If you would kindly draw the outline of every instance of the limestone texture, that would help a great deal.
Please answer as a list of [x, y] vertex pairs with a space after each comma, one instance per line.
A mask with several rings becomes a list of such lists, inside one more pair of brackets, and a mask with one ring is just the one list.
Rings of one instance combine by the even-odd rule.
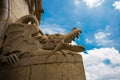
[[64, 34], [59, 34], [61, 33], [55, 34], [44, 34], [41, 30], [39, 26], [40, 26], [41, 17], [44, 12], [42, 8], [42, 0], [0, 0], [0, 80], [86, 80], [84, 67], [82, 59], [82, 56], [77, 53], [84, 51], [85, 49], [83, 46], [79, 45], [70, 45], [71, 40], [72, 42], [76, 38], [78, 38], [82, 31], [81, 30], [77, 28], [73, 28], [70, 33]]

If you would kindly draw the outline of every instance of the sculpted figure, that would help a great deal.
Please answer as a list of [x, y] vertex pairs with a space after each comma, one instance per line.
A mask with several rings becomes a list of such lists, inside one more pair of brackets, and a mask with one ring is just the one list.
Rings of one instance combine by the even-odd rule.
[[[77, 37], [79, 37], [79, 35], [81, 32], [81, 30], [76, 28], [73, 28], [73, 29], [70, 33], [66, 34], [48, 34], [44, 35], [42, 31], [39, 29], [39, 25], [38, 21], [35, 16], [31, 15], [27, 15], [17, 20], [16, 22], [9, 25], [7, 31], [6, 30], [4, 41], [1, 47], [0, 58], [0, 62], [2, 63], [6, 63], [10, 65], [13, 64], [17, 63], [20, 58], [25, 55], [34, 56], [39, 56], [46, 55], [51, 56], [49, 55], [54, 55], [55, 52], [57, 54], [58, 52], [63, 54], [65, 55], [65, 53], [77, 52], [79, 52], [84, 51], [84, 47], [79, 45], [70, 45], [69, 43]], [[68, 52], [63, 53], [65, 52], [63, 51], [67, 51]]]
[[81, 32], [81, 30], [77, 28], [73, 28], [68, 34], [44, 34], [40, 29], [40, 25], [42, 14], [44, 11], [42, 8], [42, 0], [0, 0], [0, 80], [86, 80], [85, 78], [85, 74], [83, 65], [82, 56], [76, 53], [84, 51], [86, 49], [82, 46], [78, 45], [71, 45], [71, 41], [74, 41], [75, 38], [79, 38], [79, 36]]
[[17, 20], [16, 22], [9, 25], [5, 34], [5, 36], [3, 44], [1, 46], [1, 54], [0, 52], [1, 60], [0, 59], [1, 63], [6, 62], [9, 64], [13, 64], [17, 62], [21, 56], [25, 54], [29, 54], [29, 56], [42, 55], [50, 53], [51, 51], [41, 49], [41, 47], [40, 43], [42, 39], [43, 34], [41, 30], [40, 32], [39, 25], [38, 21], [35, 16], [31, 15], [26, 15], [28, 16], [25, 16]]
[[55, 52], [61, 50], [68, 50], [74, 52], [80, 52], [84, 50], [84, 47], [79, 45], [70, 45], [71, 41], [74, 41], [76, 39], [74, 38], [79, 38], [79, 36], [81, 32], [81, 30], [76, 28], [73, 28], [73, 29], [70, 33], [66, 34], [46, 34], [47, 37], [47, 41], [43, 44], [42, 48], [46, 50], [53, 50], [53, 52]]

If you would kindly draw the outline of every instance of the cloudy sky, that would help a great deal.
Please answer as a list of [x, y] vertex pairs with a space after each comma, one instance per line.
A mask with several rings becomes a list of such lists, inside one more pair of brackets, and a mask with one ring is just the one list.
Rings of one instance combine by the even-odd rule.
[[82, 53], [80, 53], [83, 57], [85, 70], [86, 74], [87, 80], [120, 80], [120, 35], [120, 0], [43, 0], [43, 7], [45, 12], [44, 13], [42, 17], [41, 26], [40, 26], [44, 33], [66, 33], [70, 32], [73, 27], [76, 27], [81, 29], [82, 30], [82, 34], [81, 34], [79, 39], [74, 41], [78, 44], [84, 45], [86, 49], [87, 50]]

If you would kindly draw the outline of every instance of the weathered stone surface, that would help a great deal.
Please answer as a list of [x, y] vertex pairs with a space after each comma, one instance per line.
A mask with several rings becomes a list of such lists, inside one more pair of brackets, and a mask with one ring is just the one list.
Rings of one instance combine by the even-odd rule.
[[[75, 55], [70, 57], [69, 55], [71, 54], [67, 54], [68, 56], [66, 57], [62, 55], [57, 54], [50, 57], [51, 61], [49, 61], [50, 59], [46, 59], [47, 55], [46, 57], [44, 56], [40, 56], [25, 58], [21, 59], [18, 64], [11, 66], [6, 66], [6, 67], [2, 65], [0, 67], [0, 79], [5, 80], [86, 80], [85, 77], [84, 69], [82, 61], [82, 58], [80, 54], [75, 54]], [[53, 59], [53, 56], [60, 57], [62, 57], [62, 59], [56, 58], [54, 57]], [[74, 60], [72, 61], [69, 59], [67, 58], [73, 58]], [[77, 58], [77, 60], [74, 59]]]
[[30, 70], [29, 66], [22, 66], [24, 67], [19, 67], [8, 69], [10, 68], [8, 68], [4, 70], [4, 68], [1, 72], [0, 70], [0, 80], [30, 80], [29, 77]]
[[79, 63], [55, 63], [51, 64], [48, 64], [36, 65], [32, 67], [31, 68], [32, 72], [31, 77], [32, 80], [41, 80], [39, 79], [44, 80], [85, 80], [85, 76], [83, 74], [84, 70], [83, 72], [83, 66]]
[[[0, 0], [0, 40], [4, 39], [3, 38], [3, 33], [4, 35], [6, 28], [7, 30], [7, 27], [9, 24], [14, 22], [19, 18], [25, 15], [30, 14], [29, 11], [27, 3], [26, 4], [25, 0]], [[2, 24], [3, 21], [5, 24]]]
[[[78, 37], [81, 32], [81, 30], [77, 28], [73, 28], [71, 32], [67, 34], [49, 34], [45, 35], [39, 28], [39, 24], [41, 19], [41, 15], [43, 11], [42, 6], [42, 1], [40, 0], [0, 0], [0, 80], [86, 80], [85, 75], [84, 67], [83, 64], [82, 57], [79, 53], [78, 55], [77, 52], [81, 52], [85, 50], [86, 49], [82, 46], [78, 45], [70, 45], [69, 43], [73, 40]], [[27, 15], [30, 14], [32, 15]]]

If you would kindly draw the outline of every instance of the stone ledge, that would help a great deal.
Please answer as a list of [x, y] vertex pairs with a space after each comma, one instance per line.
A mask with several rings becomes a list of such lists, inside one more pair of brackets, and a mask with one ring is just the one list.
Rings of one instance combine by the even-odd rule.
[[64, 63], [82, 63], [82, 56], [79, 54], [73, 54], [75, 55], [67, 54], [66, 56], [59, 54], [53, 54], [55, 55], [51, 55], [49, 58], [48, 55], [38, 56], [31, 57], [19, 59], [21, 60], [16, 64], [12, 66], [7, 66], [3, 65], [5, 66], [1, 65], [0, 66], [0, 71], [6, 69], [8, 69], [18, 67], [29, 66], [33, 65], [48, 64]]

